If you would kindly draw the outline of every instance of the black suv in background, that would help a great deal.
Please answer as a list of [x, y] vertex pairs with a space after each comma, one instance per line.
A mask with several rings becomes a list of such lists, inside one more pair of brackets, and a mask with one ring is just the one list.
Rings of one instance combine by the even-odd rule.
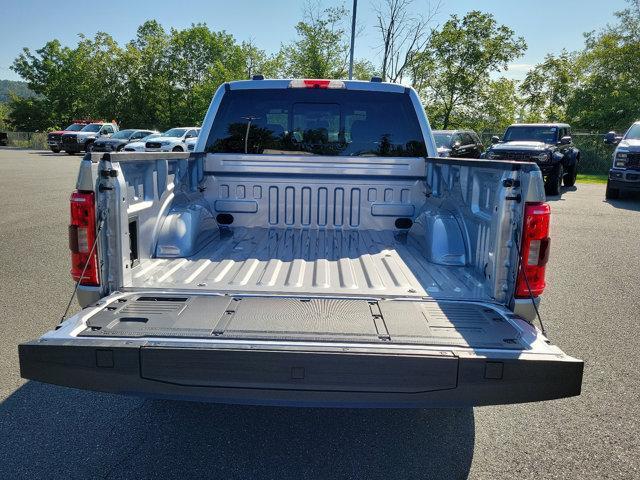
[[508, 127], [502, 139], [496, 136], [492, 137], [492, 145], [485, 153], [486, 159], [501, 160], [513, 160], [535, 162], [541, 170], [545, 180], [545, 190], [548, 195], [560, 195], [562, 183], [569, 188], [575, 184], [580, 156], [580, 152], [573, 144], [571, 136], [571, 127], [567, 124], [553, 123], [545, 124], [516, 124]]
[[479, 137], [474, 131], [468, 130], [433, 130], [432, 132], [435, 140], [439, 157], [466, 158], [480, 158], [484, 148]]

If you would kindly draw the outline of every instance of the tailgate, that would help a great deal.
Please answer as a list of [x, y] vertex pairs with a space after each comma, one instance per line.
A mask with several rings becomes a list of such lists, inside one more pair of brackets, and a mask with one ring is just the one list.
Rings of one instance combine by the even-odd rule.
[[152, 397], [216, 402], [308, 406], [383, 407], [460, 407], [538, 401], [574, 396], [580, 393], [583, 363], [565, 355], [502, 355], [498, 352], [490, 353], [455, 352], [450, 349], [426, 352], [400, 350], [368, 349], [326, 346], [322, 349], [283, 347], [277, 349], [255, 345], [205, 347], [195, 344], [141, 343], [122, 340], [78, 339], [72, 342], [41, 340], [22, 344], [19, 348], [22, 377], [43, 382], [84, 389]]
[[[547, 341], [535, 328], [499, 307], [460, 302], [378, 301], [322, 299], [260, 298], [116, 294], [100, 306], [89, 308], [38, 340], [20, 345], [21, 375], [25, 378], [77, 388], [154, 397], [236, 403], [296, 405], [397, 407], [466, 406], [536, 401], [572, 396], [580, 394], [583, 362], [568, 356]], [[260, 331], [248, 327], [261, 311]]]

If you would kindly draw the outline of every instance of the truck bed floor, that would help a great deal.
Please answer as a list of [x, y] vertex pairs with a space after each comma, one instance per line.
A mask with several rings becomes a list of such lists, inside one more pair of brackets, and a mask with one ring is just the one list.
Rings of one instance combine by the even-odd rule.
[[406, 233], [367, 230], [353, 231], [306, 229], [292, 229], [236, 228], [226, 232], [194, 256], [186, 258], [144, 260], [132, 270], [131, 288], [210, 290], [241, 293], [279, 293], [297, 295], [341, 295], [379, 298], [386, 297], [418, 297], [483, 299], [482, 281], [473, 276], [470, 268], [443, 266], [427, 262], [418, 247], [408, 242]]

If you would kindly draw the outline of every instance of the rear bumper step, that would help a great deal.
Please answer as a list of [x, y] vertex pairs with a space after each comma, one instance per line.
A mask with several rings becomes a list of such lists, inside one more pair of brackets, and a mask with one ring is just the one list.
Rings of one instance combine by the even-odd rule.
[[416, 350], [328, 347], [324, 350], [300, 346], [267, 347], [263, 345], [237, 344], [207, 347], [179, 343], [92, 339], [72, 340], [43, 339], [19, 345], [21, 376], [28, 379], [82, 389], [159, 398], [230, 403], [301, 406], [349, 407], [460, 407], [540, 401], [580, 395], [584, 362], [567, 356], [504, 352], [492, 354], [445, 349], [427, 352]]

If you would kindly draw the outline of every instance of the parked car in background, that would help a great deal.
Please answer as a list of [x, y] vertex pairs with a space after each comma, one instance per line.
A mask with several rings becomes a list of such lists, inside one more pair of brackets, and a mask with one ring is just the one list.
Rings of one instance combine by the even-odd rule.
[[0, 132], [0, 146], [7, 146], [8, 142], [8, 137], [7, 133], [3, 132]]
[[437, 146], [438, 156], [442, 157], [465, 158], [479, 158], [483, 152], [484, 148], [479, 137], [474, 131], [468, 130], [434, 130], [433, 135]]
[[575, 184], [580, 157], [580, 151], [573, 145], [570, 125], [558, 123], [540, 124], [515, 124], [508, 127], [502, 139], [496, 136], [492, 138], [492, 145], [485, 153], [486, 159], [497, 160], [515, 160], [537, 163], [545, 179], [545, 190], [548, 195], [560, 195], [562, 183], [569, 188]]
[[640, 122], [635, 122], [627, 131], [624, 136], [619, 136], [614, 132], [609, 132], [605, 137], [605, 143], [613, 145], [617, 145], [613, 155], [613, 165], [609, 172], [605, 196], [608, 199], [614, 199], [619, 198], [622, 193], [626, 191], [640, 191]]
[[86, 125], [79, 131], [75, 133], [66, 133], [62, 135], [62, 149], [69, 154], [79, 153], [83, 151], [88, 152], [92, 150], [93, 144], [97, 138], [101, 139], [111, 137], [115, 132], [119, 131], [118, 125], [114, 123], [100, 122], [98, 123], [91, 123]]
[[187, 145], [187, 150], [191, 152], [195, 150], [195, 147], [197, 143], [198, 139], [198, 137], [193, 137], [195, 138], [190, 138], [185, 141], [186, 147]]
[[58, 153], [63, 150], [62, 145], [62, 136], [67, 133], [71, 133], [78, 132], [84, 128], [90, 121], [75, 121], [63, 130], [49, 132], [47, 136], [47, 143], [50, 149], [54, 153]]
[[95, 140], [93, 144], [92, 151], [99, 152], [113, 152], [121, 151], [128, 143], [141, 140], [157, 132], [149, 130], [125, 129], [115, 133], [110, 137], [101, 137]]
[[125, 145], [122, 151], [127, 152], [144, 152], [146, 143], [149, 140], [160, 137], [162, 134], [157, 132], [148, 135], [136, 141], [131, 141]]
[[192, 138], [197, 138], [200, 131], [200, 127], [180, 127], [178, 128], [173, 128], [163, 133], [161, 136], [146, 142], [145, 150], [149, 152], [183, 152], [188, 150], [186, 143], [186, 140]]

